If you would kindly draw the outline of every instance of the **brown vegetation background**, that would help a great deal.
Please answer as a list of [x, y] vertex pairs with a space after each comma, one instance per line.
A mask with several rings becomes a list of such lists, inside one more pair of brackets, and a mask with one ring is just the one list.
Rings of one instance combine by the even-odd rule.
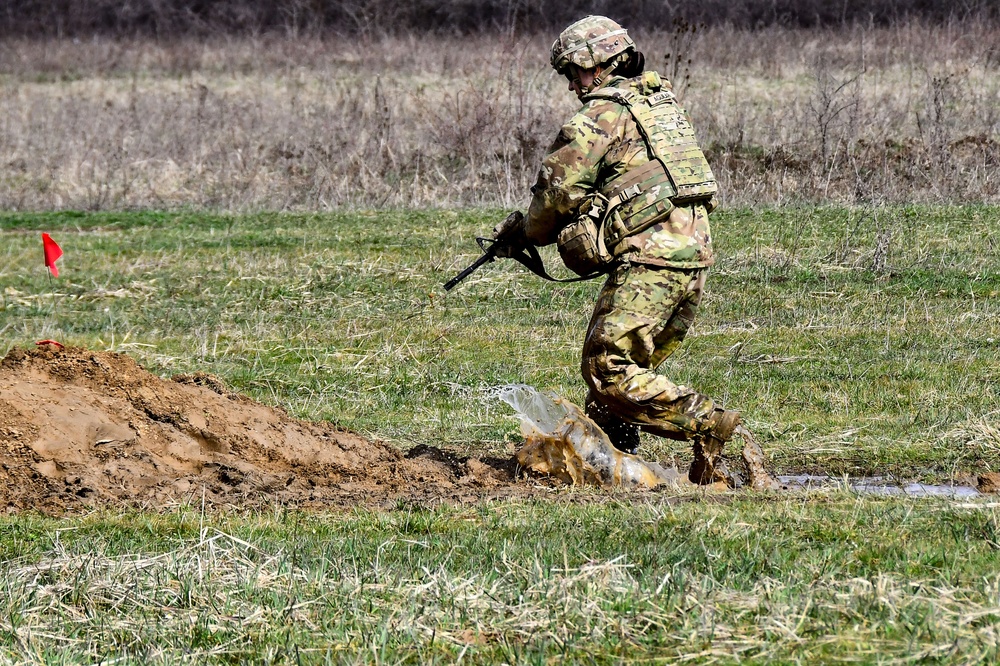
[[605, 14], [633, 26], [641, 23], [649, 29], [665, 29], [678, 17], [692, 24], [723, 25], [751, 30], [767, 26], [810, 27], [851, 24], [886, 25], [913, 18], [933, 21], [996, 18], [1000, 13], [996, 0], [516, 0], [44, 0], [6, 0], [0, 7], [0, 36], [154, 36], [159, 38], [198, 35], [257, 35], [268, 32], [382, 36], [416, 31], [455, 34], [505, 29], [553, 31], [588, 13]]
[[[191, 9], [177, 34], [165, 38], [129, 13], [107, 11], [127, 28], [86, 33], [80, 26], [112, 25], [111, 19], [87, 22], [65, 9], [58, 37], [34, 35], [0, 40], [0, 210], [181, 208], [319, 210], [343, 207], [458, 206], [523, 206], [544, 150], [578, 103], [546, 63], [553, 32], [524, 30], [408, 32], [355, 31], [351, 37], [320, 31], [222, 31], [205, 38], [196, 27], [214, 25], [206, 16], [222, 7], [263, 10], [265, 3], [157, 3], [149, 0], [130, 3], [131, 12]], [[790, 20], [752, 28], [723, 22], [695, 29], [683, 22], [652, 29], [648, 20], [629, 25], [650, 65], [670, 78], [692, 116], [721, 183], [724, 205], [751, 205], [827, 201], [860, 203], [1000, 201], [1000, 30], [981, 3], [954, 2], [965, 18], [843, 21], [822, 27], [799, 27]], [[944, 3], [886, 2], [889, 6], [943, 12]], [[3, 13], [9, 29], [21, 0], [13, 0]], [[437, 6], [465, 11], [480, 5], [471, 1]], [[389, 11], [390, 4], [362, 3], [372, 11]], [[122, 5], [96, 2], [80, 3], [95, 9]], [[346, 3], [309, 3], [325, 11]], [[493, 7], [524, 10], [527, 5], [504, 3]], [[778, 0], [754, 6], [784, 7]], [[287, 11], [295, 3], [273, 3]]]

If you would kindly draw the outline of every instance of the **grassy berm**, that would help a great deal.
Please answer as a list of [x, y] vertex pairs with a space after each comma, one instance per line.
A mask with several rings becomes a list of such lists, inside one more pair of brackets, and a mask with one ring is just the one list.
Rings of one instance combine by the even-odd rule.
[[[858, 495], [845, 488], [824, 491], [720, 494], [552, 489], [549, 497], [455, 506], [401, 501], [393, 511], [308, 512], [287, 506], [203, 510], [199, 503], [147, 511], [111, 507], [59, 518], [23, 512], [0, 518], [0, 663], [675, 663], [995, 663], [1000, 657], [1000, 502], [990, 495], [965, 500]], [[158, 375], [205, 372], [221, 377], [231, 389], [305, 419], [327, 420], [406, 450], [421, 443], [468, 455], [509, 455], [520, 440], [516, 425], [493, 391], [519, 381], [582, 400], [577, 356], [599, 283], [551, 286], [508, 262], [491, 263], [449, 294], [440, 285], [477, 256], [473, 237], [490, 229], [503, 210], [231, 215], [190, 213], [1, 214], [0, 227], [0, 353], [44, 339], [127, 354]], [[728, 209], [715, 215], [717, 263], [698, 324], [664, 372], [741, 410], [780, 472], [973, 483], [977, 475], [1000, 470], [998, 341], [1000, 337], [1000, 208], [938, 207]], [[56, 280], [42, 266], [40, 231], [50, 232], [65, 251]], [[646, 439], [643, 456], [685, 463], [683, 446]]]

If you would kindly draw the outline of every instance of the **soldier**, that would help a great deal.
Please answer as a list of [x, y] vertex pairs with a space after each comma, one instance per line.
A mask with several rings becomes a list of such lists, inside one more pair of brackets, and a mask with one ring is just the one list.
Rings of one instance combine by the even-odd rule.
[[[640, 430], [693, 444], [694, 456], [688, 479], [699, 484], [732, 480], [721, 461], [722, 448], [741, 425], [740, 413], [726, 409], [707, 396], [657, 374], [654, 370], [677, 349], [693, 322], [704, 289], [707, 270], [713, 263], [709, 218], [718, 185], [698, 144], [688, 117], [673, 94], [670, 83], [653, 71], [644, 71], [644, 59], [625, 29], [607, 17], [589, 16], [565, 28], [551, 48], [551, 63], [584, 105], [563, 127], [543, 160], [518, 240], [536, 245], [558, 244], [563, 263], [581, 275], [606, 270], [608, 277], [597, 301], [583, 348], [582, 374], [589, 387], [585, 410], [620, 450], [634, 454], [638, 448]], [[769, 488], [770, 479], [752, 478], [753, 486]]]

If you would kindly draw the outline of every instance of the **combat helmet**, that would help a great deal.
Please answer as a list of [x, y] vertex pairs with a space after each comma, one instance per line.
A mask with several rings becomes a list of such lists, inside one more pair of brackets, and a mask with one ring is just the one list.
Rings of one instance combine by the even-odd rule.
[[635, 43], [628, 35], [626, 30], [613, 20], [603, 16], [592, 15], [581, 19], [564, 29], [552, 45], [550, 63], [558, 73], [565, 73], [565, 69], [570, 63], [584, 69], [594, 69], [630, 49], [634, 49]]

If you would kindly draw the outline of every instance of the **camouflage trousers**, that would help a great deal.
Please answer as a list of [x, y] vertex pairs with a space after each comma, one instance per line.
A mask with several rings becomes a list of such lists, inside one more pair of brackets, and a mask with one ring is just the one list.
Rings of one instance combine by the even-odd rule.
[[601, 425], [610, 418], [639, 426], [642, 430], [673, 439], [690, 440], [709, 429], [706, 417], [719, 410], [714, 401], [690, 388], [675, 384], [654, 370], [679, 347], [694, 319], [703, 293], [707, 269], [679, 270], [624, 262], [611, 273], [598, 298], [583, 349], [582, 374], [590, 389], [587, 399], [587, 412]]

